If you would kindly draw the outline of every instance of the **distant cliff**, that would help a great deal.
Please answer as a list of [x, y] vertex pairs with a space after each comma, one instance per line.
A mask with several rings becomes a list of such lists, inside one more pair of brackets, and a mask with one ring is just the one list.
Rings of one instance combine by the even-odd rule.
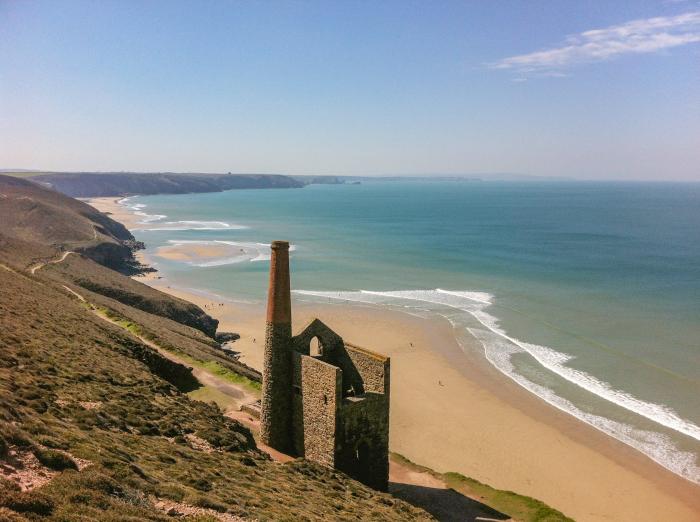
[[304, 184], [290, 177], [281, 175], [223, 174], [130, 173], [86, 173], [52, 173], [33, 176], [31, 179], [72, 197], [100, 197], [134, 195], [173, 194], [213, 192], [235, 189], [283, 188], [301, 188]]

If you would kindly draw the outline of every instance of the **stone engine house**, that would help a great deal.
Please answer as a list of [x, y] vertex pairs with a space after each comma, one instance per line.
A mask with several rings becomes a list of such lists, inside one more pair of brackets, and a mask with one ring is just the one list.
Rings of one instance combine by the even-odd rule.
[[261, 407], [261, 435], [263, 442], [276, 449], [335, 468], [378, 490], [387, 490], [388, 484], [389, 462], [388, 458], [390, 366], [389, 358], [347, 343], [320, 320], [315, 319], [296, 336], [292, 336], [289, 264], [289, 243], [275, 240], [272, 245]]

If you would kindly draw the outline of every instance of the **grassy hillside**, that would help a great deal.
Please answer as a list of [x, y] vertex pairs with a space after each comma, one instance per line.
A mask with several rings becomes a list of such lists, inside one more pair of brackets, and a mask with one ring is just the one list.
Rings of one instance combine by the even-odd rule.
[[25, 180], [0, 175], [0, 222], [4, 225], [0, 230], [0, 259], [23, 268], [30, 268], [54, 260], [63, 253], [72, 251], [80, 253], [87, 257], [69, 256], [60, 264], [48, 264], [59, 270], [65, 279], [139, 309], [169, 318], [200, 330], [213, 338], [218, 322], [195, 305], [162, 293], [123, 276], [112, 269], [128, 273], [137, 272], [140, 268], [133, 256], [133, 250], [141, 247], [125, 227], [87, 204]]
[[124, 277], [118, 273], [81, 256], [69, 256], [63, 263], [46, 266], [46, 272], [59, 275], [62, 279], [67, 280], [85, 289], [115, 300], [123, 304], [146, 312], [164, 317], [199, 330], [210, 337], [214, 337], [219, 322], [212, 318], [196, 305], [163, 293], [133, 279]]
[[[59, 472], [44, 486], [22, 493], [3, 479], [0, 505], [22, 514], [49, 512], [56, 520], [164, 520], [168, 518], [153, 505], [159, 498], [262, 520], [282, 519], [291, 520], [333, 518], [344, 512], [347, 519], [359, 519], [361, 513], [376, 519], [398, 519], [423, 515], [406, 504], [377, 493], [337, 473], [301, 461], [282, 467], [258, 452], [248, 430], [223, 416], [216, 406], [191, 400], [181, 392], [194, 385], [186, 379], [187, 371], [86, 312], [78, 300], [47, 282], [0, 268], [0, 327], [3, 333], [0, 343], [0, 444], [9, 463], [28, 460], [30, 454], [46, 461], [45, 473]], [[87, 467], [77, 472], [78, 463]]]
[[[0, 222], [4, 223], [1, 232], [3, 236], [17, 239], [56, 251], [71, 250], [79, 251], [103, 264], [112, 268], [127, 270], [136, 268], [136, 263], [131, 254], [132, 249], [138, 246], [130, 232], [122, 225], [88, 205], [23, 179], [0, 175]], [[23, 259], [29, 264], [39, 261], [36, 257]]]

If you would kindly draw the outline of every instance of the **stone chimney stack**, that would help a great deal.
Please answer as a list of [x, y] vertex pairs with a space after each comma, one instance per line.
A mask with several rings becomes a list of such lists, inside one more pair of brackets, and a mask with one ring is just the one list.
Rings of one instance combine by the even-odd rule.
[[273, 241], [271, 245], [270, 275], [269, 282], [267, 310], [267, 323], [278, 323], [291, 324], [290, 272], [289, 269], [289, 243], [285, 241]]
[[292, 383], [291, 308], [289, 260], [289, 243], [285, 241], [273, 241], [271, 245], [271, 255], [267, 310], [266, 335], [264, 353], [264, 365], [262, 389], [261, 420], [261, 438], [264, 443], [280, 451], [287, 452], [291, 450], [292, 440]]

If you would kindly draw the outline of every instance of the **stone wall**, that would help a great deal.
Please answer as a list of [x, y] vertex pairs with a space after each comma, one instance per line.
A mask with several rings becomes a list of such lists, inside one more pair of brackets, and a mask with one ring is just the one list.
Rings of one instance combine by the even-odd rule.
[[361, 397], [349, 397], [344, 400], [340, 409], [336, 448], [336, 459], [335, 466], [354, 478], [378, 490], [386, 491], [388, 487], [389, 463], [388, 447], [389, 439], [389, 404], [386, 395], [369, 393]]
[[293, 360], [294, 375], [293, 384], [293, 435], [296, 454], [305, 458], [331, 467], [335, 467], [335, 447], [338, 412], [342, 400], [341, 389], [342, 373], [340, 369], [317, 358], [295, 353]]
[[390, 358], [353, 345], [345, 344], [345, 352], [352, 362], [352, 366], [356, 369], [363, 383], [364, 392], [369, 393], [374, 393], [385, 394], [388, 399], [390, 388]]
[[352, 359], [347, 355], [344, 340], [320, 320], [314, 318], [302, 332], [293, 338], [293, 349], [300, 353], [309, 355], [310, 342], [315, 336], [321, 344], [321, 354], [318, 358], [328, 363], [339, 367], [342, 371], [343, 381], [341, 387], [343, 395], [348, 395], [351, 389], [354, 396], [364, 393], [363, 380]]

